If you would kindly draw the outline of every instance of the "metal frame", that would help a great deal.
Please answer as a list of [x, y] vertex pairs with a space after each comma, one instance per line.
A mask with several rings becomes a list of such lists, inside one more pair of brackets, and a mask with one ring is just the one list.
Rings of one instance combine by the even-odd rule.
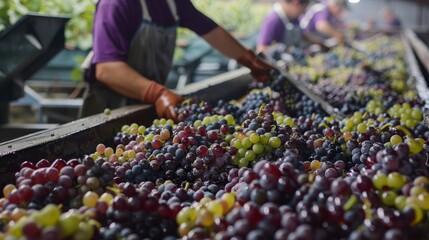
[[405, 56], [405, 60], [409, 69], [410, 76], [413, 80], [417, 92], [420, 98], [421, 98], [426, 102], [425, 108], [428, 109], [429, 107], [429, 89], [426, 81], [419, 66], [416, 58], [413, 52], [413, 48], [422, 63], [426, 68], [426, 72], [429, 68], [429, 50], [421, 41], [411, 29], [407, 28], [403, 32], [401, 36], [406, 52]]

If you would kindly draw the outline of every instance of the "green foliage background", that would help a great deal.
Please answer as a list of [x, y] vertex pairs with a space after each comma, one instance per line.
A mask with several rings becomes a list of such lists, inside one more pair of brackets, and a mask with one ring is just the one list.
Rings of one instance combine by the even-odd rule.
[[68, 15], [72, 17], [68, 23], [65, 34], [67, 41], [67, 46], [71, 48], [78, 48], [85, 50], [91, 47], [92, 43], [92, 26], [93, 16], [95, 9], [95, 0], [2, 0], [0, 3], [0, 31], [1, 31], [18, 20], [22, 16], [29, 12], [33, 12], [52, 15]]
[[[96, 0], [2, 0], [0, 3], [0, 32], [18, 20], [22, 16], [29, 12], [33, 12], [56, 15], [61, 14], [69, 15], [72, 17], [67, 26], [66, 33], [67, 45], [70, 47], [77, 47], [83, 50], [90, 48], [92, 43], [92, 24]], [[270, 4], [261, 4], [254, 0], [192, 0], [193, 4], [200, 10], [216, 21], [219, 24], [236, 34], [245, 34], [250, 33], [258, 29], [264, 17], [270, 8]], [[179, 36], [187, 36], [192, 34], [189, 30], [179, 29]]]

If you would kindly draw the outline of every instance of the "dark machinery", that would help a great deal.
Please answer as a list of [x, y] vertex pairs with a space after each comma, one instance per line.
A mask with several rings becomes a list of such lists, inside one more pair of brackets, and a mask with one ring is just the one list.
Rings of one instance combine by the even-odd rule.
[[4, 124], [8, 122], [9, 110], [9, 103], [23, 96], [23, 83], [42, 67], [61, 50], [64, 48], [65, 38], [64, 34], [65, 26], [70, 17], [64, 16], [54, 16], [35, 14], [29, 14], [24, 16], [12, 26], [2, 32], [0, 36], [0, 124]]

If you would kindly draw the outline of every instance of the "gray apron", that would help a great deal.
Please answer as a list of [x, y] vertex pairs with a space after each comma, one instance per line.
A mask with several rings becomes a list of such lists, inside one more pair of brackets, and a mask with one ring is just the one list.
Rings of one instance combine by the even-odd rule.
[[278, 2], [273, 5], [273, 9], [278, 16], [279, 16], [283, 23], [285, 27], [285, 33], [283, 43], [284, 44], [288, 47], [293, 46], [300, 48], [302, 45], [302, 31], [298, 24], [296, 25], [290, 22], [285, 13], [280, 3], [279, 4]]
[[[176, 44], [176, 33], [179, 20], [176, 7], [174, 0], [166, 0], [171, 13], [176, 21], [175, 26], [163, 27], [153, 23], [146, 4], [146, 0], [140, 0], [142, 11], [142, 22], [138, 30], [132, 40], [128, 54], [127, 63], [135, 70], [143, 76], [164, 85], [166, 81], [172, 65], [174, 51]], [[90, 83], [85, 93], [84, 100], [79, 117], [84, 117], [96, 114], [101, 113], [107, 108], [114, 109], [128, 105], [141, 103], [141, 101], [125, 97], [115, 92], [100, 82]]]

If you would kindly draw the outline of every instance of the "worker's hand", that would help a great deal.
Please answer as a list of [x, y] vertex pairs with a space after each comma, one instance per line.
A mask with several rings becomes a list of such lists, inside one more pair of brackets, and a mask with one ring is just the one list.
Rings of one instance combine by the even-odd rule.
[[346, 39], [345, 38], [343, 34], [339, 33], [335, 34], [334, 33], [334, 37], [336, 41], [340, 44], [344, 44]]
[[163, 117], [169, 119], [173, 119], [176, 123], [177, 119], [177, 115], [175, 111], [175, 108], [181, 101], [182, 103], [183, 97], [178, 95], [167, 89], [160, 95], [160, 96], [155, 103], [156, 112], [159, 117]]
[[177, 121], [177, 116], [175, 111], [175, 107], [183, 100], [183, 97], [174, 93], [162, 85], [152, 81], [151, 82], [144, 93], [142, 99], [144, 102], [154, 104], [156, 109], [157, 116], [169, 119], [174, 119], [172, 120]]
[[247, 50], [245, 54], [237, 60], [238, 63], [244, 66], [249, 68], [251, 70], [251, 74], [257, 81], [262, 82], [266, 82], [271, 80], [270, 74], [269, 74], [272, 67], [268, 64], [263, 61], [255, 55], [255, 53], [251, 50]]

